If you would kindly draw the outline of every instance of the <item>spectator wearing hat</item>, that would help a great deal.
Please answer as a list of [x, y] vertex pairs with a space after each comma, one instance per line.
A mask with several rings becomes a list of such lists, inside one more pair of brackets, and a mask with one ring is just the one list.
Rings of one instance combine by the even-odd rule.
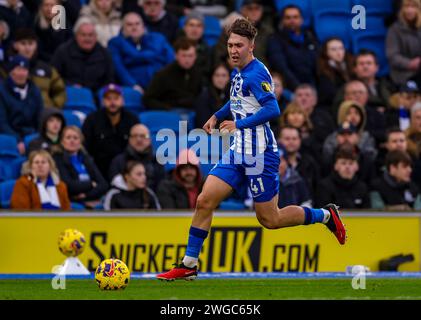
[[381, 210], [387, 209], [385, 210], [421, 210], [421, 196], [418, 188], [411, 180], [412, 166], [412, 160], [408, 153], [399, 150], [395, 150], [387, 154], [386, 159], [386, 170], [383, 175], [374, 181], [372, 185], [372, 192], [370, 192], [371, 208]]
[[107, 84], [113, 82], [114, 76], [114, 70], [111, 56], [108, 51], [97, 42], [97, 38], [95, 26], [88, 18], [85, 17], [78, 20], [74, 28], [75, 38], [68, 41], [57, 48], [51, 63], [58, 71], [65, 81], [66, 85], [73, 85], [85, 87], [95, 91]]
[[102, 100], [104, 107], [88, 115], [83, 125], [82, 130], [85, 137], [85, 145], [88, 152], [93, 158], [103, 176], [108, 177], [109, 166], [114, 157], [124, 151], [127, 145], [130, 133], [130, 129], [140, 121], [137, 116], [124, 108], [124, 100], [121, 87], [115, 84], [108, 84], [104, 89]]
[[45, 150], [52, 154], [58, 151], [60, 147], [60, 137], [64, 127], [66, 126], [66, 121], [60, 109], [52, 108], [45, 108], [42, 113], [40, 126], [39, 131], [39, 136], [30, 142], [28, 147], [27, 154], [29, 155], [32, 151], [39, 150]]
[[280, 162], [278, 170], [279, 172], [279, 184], [278, 207], [283, 208], [290, 205], [312, 206], [312, 201], [308, 186], [306, 182], [300, 174], [294, 168], [289, 165], [288, 160], [288, 156], [286, 151], [281, 144], [280, 149]]
[[175, 108], [180, 108], [194, 110], [194, 102], [201, 90], [203, 81], [200, 70], [195, 63], [197, 57], [195, 44], [186, 38], [179, 38], [174, 46], [176, 53], [176, 61], [165, 67], [155, 74], [150, 84], [143, 97], [143, 101], [147, 108], [154, 109], [160, 109], [169, 110]]
[[38, 46], [36, 34], [32, 29], [16, 29], [13, 46], [14, 51], [28, 59], [30, 62], [30, 78], [41, 91], [43, 102], [45, 107], [49, 107], [62, 108], [66, 100], [66, 95], [65, 84], [63, 80], [56, 69], [49, 64], [38, 59], [37, 52]]
[[370, 208], [370, 204], [368, 194], [368, 188], [366, 184], [357, 174], [359, 169], [358, 156], [350, 145], [343, 145], [335, 154], [334, 168], [328, 176], [320, 181], [317, 188], [315, 207], [328, 203], [334, 203], [345, 209], [359, 209]]
[[43, 105], [41, 93], [34, 83], [29, 78], [29, 60], [22, 56], [17, 55], [11, 57], [7, 66], [8, 76], [4, 83], [0, 84], [0, 133], [9, 134], [15, 136], [18, 141], [18, 149], [20, 154], [25, 154], [25, 147], [22, 139], [27, 135], [35, 133], [38, 128], [41, 113], [43, 109]]
[[288, 5], [282, 10], [280, 19], [278, 25], [278, 30], [269, 38], [267, 46], [267, 56], [271, 69], [280, 73], [285, 77], [287, 88], [294, 90], [299, 84], [306, 83], [316, 85], [316, 69], [317, 49], [318, 45], [317, 40], [313, 33], [309, 30], [303, 27], [303, 18], [300, 8], [294, 5]]
[[212, 63], [212, 53], [211, 48], [206, 42], [203, 37], [205, 26], [204, 19], [203, 15], [195, 11], [191, 11], [186, 17], [184, 25], [180, 33], [179, 37], [185, 37], [191, 41], [196, 44], [196, 52], [197, 56], [195, 64], [201, 69], [202, 75], [204, 78], [208, 77], [211, 69]]
[[397, 126], [403, 131], [409, 128], [410, 124], [410, 110], [415, 104], [418, 100], [420, 96], [420, 91], [418, 86], [416, 82], [409, 79], [406, 83], [401, 86], [398, 94], [398, 105], [394, 106], [387, 110], [387, 115], [388, 127], [393, 127]]
[[122, 85], [131, 87], [143, 93], [148, 86], [154, 74], [168, 64], [174, 61], [174, 51], [171, 46], [163, 35], [159, 33], [146, 31], [143, 21], [140, 15], [133, 12], [128, 12], [123, 19], [123, 27], [121, 33], [117, 36], [111, 39], [108, 45], [108, 48], [111, 54], [118, 79]]
[[80, 12], [80, 17], [88, 17], [95, 24], [98, 41], [102, 46], [106, 48], [108, 44], [108, 41], [119, 33], [121, 26], [121, 12], [116, 9], [115, 5], [113, 0], [90, 0], [89, 3], [83, 6]]
[[270, 15], [264, 15], [264, 10], [263, 1], [259, 0], [245, 0], [242, 1], [239, 13], [235, 11], [229, 14], [222, 20], [223, 31], [214, 48], [214, 63], [224, 62], [228, 64], [231, 62], [228, 56], [227, 47], [226, 49], [228, 37], [226, 32], [234, 21], [239, 18], [246, 18], [251, 21], [258, 31], [255, 41], [255, 47], [253, 52], [254, 56], [267, 65], [267, 42], [269, 37], [273, 32], [273, 22]]
[[[71, 27], [72, 23], [70, 23], [71, 18], [70, 18], [72, 10], [68, 10], [70, 5], [76, 1], [79, 2], [79, 10], [80, 8], [80, 4], [79, 0], [67, 0], [63, 2], [60, 0], [41, 0], [35, 19], [35, 24], [34, 29], [39, 41], [38, 42], [39, 47], [38, 50], [38, 58], [46, 62], [50, 63], [55, 51], [59, 46], [72, 38], [73, 34]], [[54, 29], [52, 21], [56, 14], [54, 14], [52, 8], [57, 5], [64, 5], [66, 9], [66, 28], [62, 29], [63, 28]]]
[[202, 176], [199, 164], [199, 160], [193, 150], [185, 149], [180, 152], [180, 153], [177, 159], [175, 168], [172, 172], [171, 177], [162, 180], [158, 187], [157, 193], [162, 209], [191, 209], [195, 208], [197, 199], [203, 185]]

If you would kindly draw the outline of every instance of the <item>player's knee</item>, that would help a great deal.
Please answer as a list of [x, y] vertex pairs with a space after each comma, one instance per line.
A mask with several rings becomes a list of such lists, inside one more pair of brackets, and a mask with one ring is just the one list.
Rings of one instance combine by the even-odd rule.
[[215, 209], [217, 205], [214, 202], [210, 197], [202, 193], [200, 194], [199, 195], [197, 199], [196, 206], [197, 211], [198, 210], [206, 210], [206, 211]]

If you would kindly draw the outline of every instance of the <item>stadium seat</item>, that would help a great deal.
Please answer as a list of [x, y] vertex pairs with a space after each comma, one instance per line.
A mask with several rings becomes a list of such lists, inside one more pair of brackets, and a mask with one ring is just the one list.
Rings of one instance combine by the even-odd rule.
[[15, 137], [11, 135], [4, 134], [0, 134], [0, 158], [11, 157], [18, 157], [19, 153], [17, 149], [17, 141]]
[[371, 50], [375, 52], [380, 66], [379, 71], [377, 75], [380, 76], [384, 76], [389, 73], [389, 69], [388, 62], [385, 50], [385, 33], [367, 32], [363, 33], [358, 33], [352, 38], [352, 42], [353, 50], [354, 54], [358, 53], [361, 49], [367, 49]]
[[146, 111], [140, 113], [139, 118], [141, 123], [147, 126], [152, 134], [156, 134], [160, 129], [168, 129], [172, 130], [177, 133], [179, 132], [179, 123], [181, 120], [179, 113], [171, 111]]
[[[128, 109], [134, 113], [138, 113], [144, 110], [144, 107], [142, 103], [142, 94], [138, 91], [130, 87], [124, 86], [122, 87], [124, 102], [124, 107]], [[101, 101], [101, 107], [103, 107], [102, 100], [104, 90], [103, 88], [99, 90], [98, 91], [98, 100]]]
[[306, 27], [310, 27], [312, 18], [311, 1], [309, 0], [274, 0], [274, 5], [277, 12], [279, 12], [283, 10], [286, 6], [290, 5], [294, 5], [300, 8], [300, 11], [301, 9], [304, 20], [304, 26]]
[[324, 11], [328, 10], [332, 12], [336, 12], [337, 11], [351, 13], [351, 0], [311, 0], [311, 9], [313, 13], [313, 15], [317, 14], [320, 11]]
[[[213, 16], [205, 15], [204, 18], [204, 23], [205, 25], [203, 38], [209, 46], [214, 46], [217, 42], [222, 32], [222, 28], [219, 19]], [[180, 28], [184, 27], [186, 17], [182, 16], [179, 20], [179, 24]]]
[[71, 111], [69, 110], [63, 110], [63, 115], [66, 121], [66, 125], [73, 125], [78, 127], [81, 128], [82, 124], [80, 118]]
[[350, 11], [339, 11], [341, 10], [334, 11], [330, 9], [326, 9], [317, 11], [314, 16], [314, 27], [316, 34], [318, 38], [321, 43], [325, 42], [328, 38], [333, 37], [337, 37], [341, 38], [344, 43], [345, 48], [349, 50], [351, 45], [351, 22], [352, 16], [350, 15]]
[[23, 140], [25, 147], [26, 151], [27, 150], [31, 141], [39, 137], [39, 133], [36, 133], [32, 134], [25, 136]]
[[71, 209], [74, 210], [86, 210], [86, 208], [83, 204], [76, 202], [71, 202]]
[[364, 6], [367, 15], [370, 16], [375, 15], [379, 15], [384, 17], [389, 15], [393, 13], [393, 4], [392, 0], [352, 0], [352, 6], [359, 5], [360, 5]]
[[21, 170], [23, 163], [27, 161], [27, 157], [20, 156], [11, 160], [6, 163], [3, 163], [1, 167], [2, 169], [2, 174], [4, 177], [3, 181], [4, 180], [8, 180], [17, 179], [21, 176]]
[[92, 112], [97, 110], [93, 95], [90, 89], [82, 87], [66, 86], [67, 99], [63, 109], [68, 110], [73, 110], [80, 111], [86, 114], [86, 115]]
[[0, 183], [0, 202], [1, 208], [5, 209], [10, 208], [10, 204], [11, 198], [16, 180], [9, 180]]

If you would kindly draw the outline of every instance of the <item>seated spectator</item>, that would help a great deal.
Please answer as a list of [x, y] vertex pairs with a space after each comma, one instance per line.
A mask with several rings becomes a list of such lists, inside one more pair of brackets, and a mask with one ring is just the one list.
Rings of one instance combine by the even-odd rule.
[[418, 102], [412, 107], [411, 112], [410, 126], [406, 131], [405, 129], [405, 134], [407, 138], [408, 146], [407, 150], [410, 155], [416, 159], [420, 158], [421, 154], [421, 102]]
[[91, 208], [100, 203], [100, 198], [108, 191], [108, 184], [95, 164], [93, 160], [83, 148], [83, 135], [79, 128], [75, 126], [68, 126], [63, 129], [61, 140], [61, 151], [53, 155], [55, 161], [60, 174], [61, 179], [66, 183], [71, 201], [77, 202]]
[[313, 33], [303, 27], [303, 18], [300, 8], [294, 5], [288, 5], [282, 10], [277, 32], [270, 37], [267, 46], [267, 56], [271, 69], [280, 73], [285, 77], [286, 87], [290, 89], [295, 90], [299, 84], [308, 83], [314, 86], [316, 83], [316, 71], [317, 41]]
[[25, 173], [16, 181], [11, 198], [11, 208], [23, 210], [25, 209], [36, 210], [70, 210], [71, 207], [66, 185], [59, 179], [59, 175], [54, 161], [49, 153], [44, 150], [39, 150], [31, 153], [28, 160], [21, 171]]
[[8, 24], [11, 35], [13, 38], [14, 31], [19, 28], [28, 28], [32, 26], [32, 18], [30, 13], [25, 6], [21, 0], [2, 0], [0, 3], [0, 20], [3, 20]]
[[323, 144], [327, 136], [335, 129], [335, 125], [330, 114], [318, 106], [317, 91], [312, 85], [306, 84], [301, 84], [296, 89], [294, 93], [294, 101], [308, 116], [313, 126], [312, 137], [313, 143], [312, 148], [312, 154], [315, 159], [319, 161]]
[[332, 37], [325, 41], [322, 47], [318, 60], [318, 66], [317, 66], [319, 81], [318, 85], [319, 99], [321, 105], [325, 107], [329, 107], [333, 104], [333, 99], [342, 86], [351, 79], [352, 68], [353, 66], [353, 58], [345, 49], [343, 41], [337, 37]]
[[98, 41], [103, 47], [107, 47], [108, 41], [119, 33], [121, 26], [121, 12], [116, 9], [113, 0], [90, 0], [88, 4], [84, 6], [80, 12], [80, 17], [87, 17], [95, 24]]
[[167, 41], [172, 44], [175, 41], [178, 29], [179, 29], [179, 22], [177, 16], [165, 10], [165, 0], [141, 0], [137, 2], [140, 4], [141, 8], [139, 12], [142, 16], [148, 31], [158, 32], [162, 34], [166, 37]]
[[[66, 19], [66, 28], [64, 29], [59, 28], [54, 30], [52, 21], [55, 16], [52, 9], [55, 5], [67, 5], [72, 1], [66, 0], [63, 4], [61, 0], [41, 0], [38, 12], [35, 18], [35, 27], [34, 29], [38, 38], [39, 43], [38, 58], [46, 62], [50, 63], [56, 49], [62, 44], [71, 39], [73, 35], [69, 21], [69, 19]], [[70, 12], [66, 9], [66, 18], [69, 18]]]
[[392, 127], [387, 130], [386, 137], [386, 141], [383, 147], [378, 150], [379, 151], [376, 160], [376, 165], [375, 165], [378, 176], [382, 175], [385, 170], [386, 172], [385, 163], [385, 158], [387, 153], [397, 150], [406, 152], [408, 144], [406, 138], [405, 134], [402, 130], [397, 127]]
[[345, 209], [357, 209], [370, 208], [370, 204], [368, 194], [368, 186], [359, 177], [357, 173], [359, 169], [358, 156], [353, 149], [346, 146], [344, 146], [337, 151], [335, 156], [334, 169], [329, 176], [320, 181], [317, 190], [316, 199], [317, 201], [315, 205], [316, 207], [327, 203], [334, 203]]
[[111, 188], [106, 195], [104, 201], [104, 210], [117, 209], [155, 209], [160, 210], [161, 208], [157, 197], [151, 189], [147, 187], [147, 177], [144, 165], [140, 162], [130, 160], [125, 165], [123, 173], [115, 176], [111, 183]]
[[108, 177], [108, 172], [111, 161], [119, 154], [124, 151], [127, 146], [131, 128], [140, 121], [138, 116], [124, 108], [124, 100], [121, 88], [117, 85], [113, 84], [109, 84], [104, 89], [102, 100], [104, 107], [95, 112], [89, 114], [83, 124], [82, 130], [85, 137], [85, 145], [88, 152], [93, 158], [101, 173], [104, 177]]
[[339, 131], [331, 133], [326, 139], [323, 146], [323, 156], [331, 157], [338, 145], [338, 139], [337, 135], [341, 132], [345, 132], [348, 125], [356, 129], [355, 130], [358, 137], [358, 147], [363, 153], [367, 152], [377, 154], [377, 152], [374, 138], [365, 130], [366, 124], [366, 113], [364, 108], [358, 104], [352, 101], [344, 101], [339, 108], [338, 117], [338, 125], [340, 129]]
[[174, 51], [163, 35], [156, 32], [146, 32], [142, 19], [137, 13], [130, 12], [125, 15], [123, 19], [123, 26], [121, 34], [111, 39], [108, 45], [108, 49], [112, 55], [116, 74], [122, 85], [131, 87], [136, 90], [142, 93], [149, 84], [154, 74], [168, 64], [174, 60]]
[[194, 103], [194, 109], [196, 113], [196, 128], [202, 128], [208, 119], [216, 112], [229, 100], [230, 78], [230, 72], [226, 64], [220, 62], [214, 69], [211, 76], [211, 82], [209, 86], [204, 86], [201, 92], [197, 98]]
[[[288, 90], [284, 89], [284, 81], [282, 75], [276, 72], [271, 72], [274, 87], [274, 91], [280, 110], [281, 114], [284, 112], [288, 105], [291, 101], [292, 95]], [[274, 133], [275, 137], [279, 136], [280, 124], [280, 117], [270, 120], [270, 125], [271, 129]]]
[[63, 115], [60, 110], [53, 108], [45, 108], [42, 114], [39, 133], [39, 137], [34, 139], [30, 142], [28, 147], [27, 154], [29, 154], [33, 151], [38, 150], [45, 150], [52, 154], [60, 150], [60, 137], [63, 130], [66, 125], [66, 121]]
[[111, 163], [108, 176], [111, 182], [115, 176], [123, 173], [125, 166], [128, 161], [135, 161], [140, 162], [145, 166], [146, 171], [148, 186], [155, 191], [159, 183], [165, 176], [165, 171], [163, 166], [158, 163], [152, 149], [149, 129], [144, 124], [137, 124], [131, 127], [128, 144], [125, 150], [114, 158]]
[[278, 140], [278, 142], [284, 146], [286, 153], [288, 164], [291, 168], [296, 170], [299, 174], [306, 182], [311, 197], [313, 198], [315, 194], [316, 186], [319, 180], [320, 174], [320, 169], [317, 163], [311, 155], [307, 153], [304, 153], [301, 151], [302, 139], [300, 132], [297, 128], [290, 126], [285, 126], [281, 128]]
[[224, 62], [230, 65], [231, 62], [228, 56], [227, 47], [227, 43], [228, 37], [227, 32], [231, 25], [236, 19], [245, 18], [252, 22], [258, 32], [255, 41], [254, 56], [267, 66], [267, 42], [270, 36], [273, 32], [273, 22], [270, 15], [264, 15], [263, 1], [259, 0], [245, 0], [242, 1], [239, 13], [235, 11], [227, 15], [222, 22], [223, 30], [214, 48], [214, 63]]
[[[373, 51], [362, 49], [356, 56], [354, 60], [353, 73], [354, 71], [355, 79], [361, 81], [367, 88], [369, 96], [366, 105], [383, 113], [390, 108], [389, 100], [391, 95], [395, 90], [387, 78], [383, 77], [376, 77], [379, 67], [376, 54]], [[339, 105], [343, 99], [344, 93], [344, 88], [342, 87], [337, 93], [335, 99], [335, 105]]]
[[57, 48], [51, 62], [56, 68], [65, 81], [67, 85], [73, 85], [86, 87], [94, 91], [109, 83], [113, 82], [114, 73], [112, 61], [111, 57], [107, 50], [100, 45], [97, 41], [95, 26], [89, 19], [85, 17], [78, 20], [74, 28], [75, 38], [68, 41]]
[[202, 176], [199, 165], [199, 160], [196, 155], [192, 150], [185, 149], [181, 151], [177, 160], [176, 166], [172, 173], [171, 177], [163, 180], [159, 185], [157, 191], [159, 201], [163, 209], [192, 209], [196, 207], [196, 201], [202, 187]]
[[411, 109], [415, 104], [419, 100], [421, 91], [415, 81], [409, 80], [405, 84], [401, 86], [398, 95], [398, 104], [395, 106], [392, 105], [392, 107], [386, 111], [387, 119], [388, 123], [388, 127], [393, 127], [398, 126], [401, 130], [405, 130], [409, 128], [410, 124], [410, 113]]
[[414, 0], [403, 0], [401, 6], [398, 16], [398, 20], [389, 28], [386, 39], [386, 54], [389, 62], [390, 70], [390, 75], [395, 84], [402, 85], [419, 71], [421, 66], [421, 5], [420, 1]]
[[4, 63], [6, 60], [6, 55], [7, 43], [9, 36], [10, 31], [8, 26], [6, 22], [4, 20], [0, 20], [0, 79], [3, 79], [7, 77], [6, 71], [4, 69]]
[[282, 114], [280, 118], [280, 127], [282, 128], [288, 126], [295, 128], [298, 130], [302, 139], [312, 139], [312, 133], [313, 127], [312, 123], [307, 114], [303, 110], [300, 106], [293, 102], [288, 105], [288, 106]]
[[29, 78], [29, 60], [19, 55], [11, 57], [7, 65], [7, 69], [10, 74], [4, 83], [0, 84], [0, 133], [9, 134], [15, 136], [18, 141], [17, 147], [20, 154], [25, 155], [25, 146], [22, 139], [27, 135], [35, 133], [37, 131], [40, 118], [43, 108], [43, 104], [41, 94], [39, 90]]
[[195, 65], [196, 57], [196, 49], [194, 43], [184, 38], [177, 40], [174, 46], [176, 53], [176, 61], [172, 63], [156, 73], [153, 77], [151, 82], [143, 97], [143, 101], [147, 108], [154, 109], [160, 109], [169, 110], [173, 108], [181, 108], [193, 110], [194, 106], [194, 101], [200, 92], [202, 85], [202, 79], [200, 69]]
[[45, 107], [51, 107], [62, 108], [66, 100], [66, 95], [65, 84], [63, 80], [56, 69], [49, 64], [38, 59], [37, 56], [37, 51], [38, 47], [36, 35], [32, 29], [18, 29], [15, 33], [13, 47], [16, 53], [24, 57], [30, 61], [30, 78], [41, 91], [43, 102]]
[[[385, 141], [385, 135], [387, 127], [387, 117], [384, 111], [384, 108], [375, 108], [367, 106], [369, 97], [368, 90], [365, 84], [358, 80], [354, 80], [345, 84], [344, 89], [344, 101], [352, 101], [364, 107], [367, 117], [367, 123], [365, 129], [374, 137], [376, 141], [376, 145], [379, 145]], [[334, 114], [337, 115], [338, 109], [334, 109]]]
[[286, 151], [281, 149], [280, 155], [279, 174], [279, 182], [278, 207], [283, 208], [290, 205], [308, 206], [312, 207], [312, 201], [308, 187], [306, 182], [301, 176], [294, 168], [290, 167], [288, 163]]
[[179, 37], [184, 37], [196, 44], [196, 50], [197, 56], [195, 64], [201, 69], [202, 75], [205, 79], [208, 77], [211, 70], [212, 62], [212, 53], [211, 48], [206, 42], [203, 37], [205, 27], [204, 22], [204, 16], [199, 13], [193, 11], [186, 16], [185, 23]]
[[372, 192], [370, 193], [371, 207], [378, 210], [412, 210], [410, 209], [421, 210], [421, 196], [418, 188], [411, 180], [412, 164], [411, 157], [405, 152], [397, 150], [387, 154], [386, 159], [386, 170], [382, 176], [375, 180], [372, 185]]

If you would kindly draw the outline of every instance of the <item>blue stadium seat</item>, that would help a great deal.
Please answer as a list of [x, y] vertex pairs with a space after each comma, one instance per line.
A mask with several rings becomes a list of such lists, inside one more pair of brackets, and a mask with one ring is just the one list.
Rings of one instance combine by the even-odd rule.
[[75, 110], [80, 111], [88, 115], [88, 114], [97, 110], [94, 99], [94, 97], [90, 89], [82, 87], [66, 86], [67, 99], [63, 109], [68, 110]]
[[351, 0], [311, 0], [311, 9], [314, 15], [320, 11], [325, 11], [327, 10], [333, 12], [337, 11], [351, 13]]
[[10, 208], [10, 204], [11, 198], [16, 180], [9, 180], [0, 183], [0, 202], [1, 208]]
[[354, 54], [358, 53], [362, 49], [367, 49], [371, 50], [375, 52], [380, 66], [378, 76], [384, 76], [389, 73], [389, 69], [388, 62], [385, 49], [385, 33], [367, 32], [362, 33], [357, 33], [352, 39], [353, 50]]
[[0, 134], [0, 158], [9, 157], [18, 157], [19, 153], [17, 149], [17, 140], [14, 136], [5, 134]]
[[350, 15], [350, 11], [333, 11], [328, 9], [317, 11], [314, 16], [314, 27], [316, 34], [318, 38], [321, 43], [325, 42], [328, 38], [333, 37], [337, 37], [341, 38], [344, 43], [345, 48], [349, 50], [351, 45], [351, 32], [352, 34], [351, 22], [352, 16]]
[[[138, 91], [130, 87], [124, 86], [122, 88], [124, 101], [125, 101], [124, 107], [128, 109], [134, 113], [138, 113], [144, 110], [144, 107], [142, 103], [142, 94]], [[101, 101], [101, 107], [103, 107], [102, 100], [104, 90], [103, 88], [99, 90], [98, 91], [98, 100]]]
[[179, 133], [179, 123], [181, 120], [179, 113], [170, 111], [146, 111], [140, 113], [139, 118], [141, 123], [147, 126], [152, 134], [156, 134], [160, 129], [169, 129], [175, 132]]
[[304, 20], [304, 26], [307, 27], [311, 27], [312, 15], [311, 1], [309, 0], [274, 0], [274, 5], [277, 12], [279, 12], [283, 10], [286, 6], [290, 5], [294, 5], [300, 8], [301, 9]]
[[86, 208], [83, 204], [76, 202], [71, 202], [71, 209], [74, 210], [86, 210]]
[[392, 0], [352, 0], [352, 6], [358, 5], [362, 5], [365, 9], [368, 16], [373, 15], [379, 15], [384, 17], [389, 15], [393, 13], [393, 4]]
[[71, 112], [73, 111], [67, 110], [63, 110], [63, 115], [66, 121], [66, 125], [72, 125], [76, 126], [80, 128], [82, 127], [82, 124], [80, 118], [76, 115]]
[[[204, 23], [205, 25], [203, 38], [209, 46], [214, 46], [217, 42], [222, 32], [222, 28], [219, 19], [213, 16], [204, 15]], [[179, 24], [180, 28], [184, 27], [186, 17], [182, 16], [179, 20]]]
[[31, 141], [39, 137], [39, 133], [36, 133], [32, 134], [25, 136], [23, 140], [25, 147], [26, 151], [27, 150]]

